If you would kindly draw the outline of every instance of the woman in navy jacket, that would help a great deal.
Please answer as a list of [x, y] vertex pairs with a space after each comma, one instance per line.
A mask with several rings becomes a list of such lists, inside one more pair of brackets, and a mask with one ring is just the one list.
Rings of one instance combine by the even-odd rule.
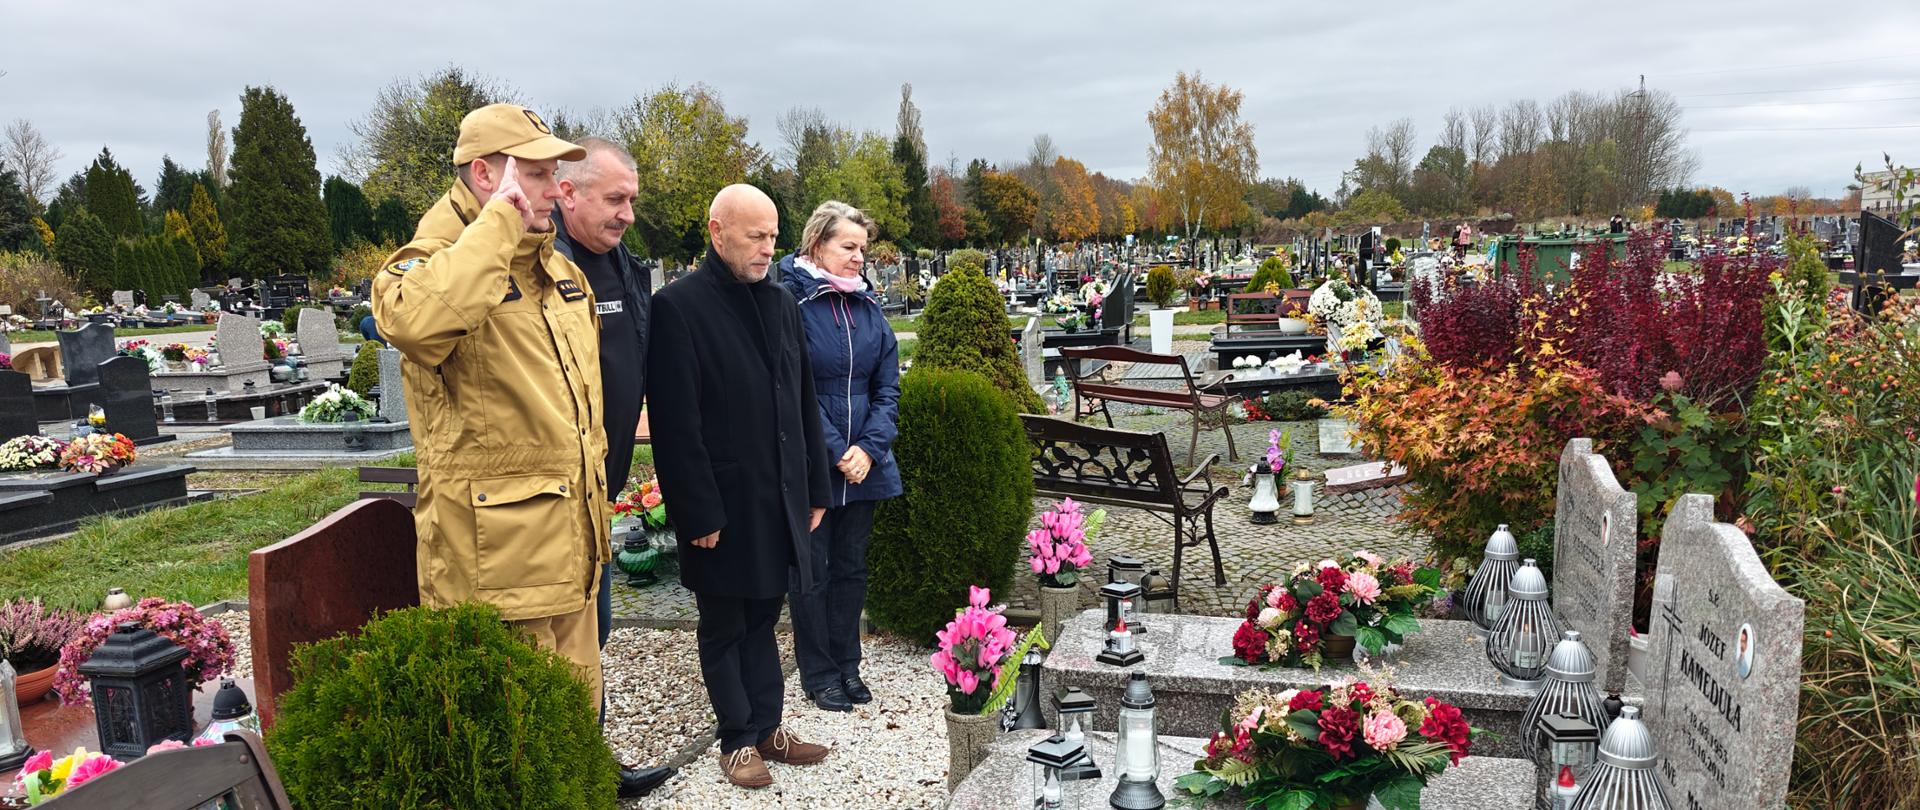
[[866, 247], [876, 228], [868, 215], [844, 203], [829, 201], [818, 206], [803, 230], [799, 251], [779, 262], [780, 279], [800, 304], [828, 457], [836, 463], [831, 473], [831, 507], [813, 535], [811, 590], [803, 590], [797, 571], [793, 574], [790, 601], [799, 673], [808, 698], [824, 710], [851, 711], [853, 703], [869, 703], [873, 697], [860, 678], [860, 621], [867, 585], [866, 553], [877, 501], [901, 494], [902, 484], [890, 450], [897, 434], [899, 371], [897, 343], [875, 294], [862, 275]]

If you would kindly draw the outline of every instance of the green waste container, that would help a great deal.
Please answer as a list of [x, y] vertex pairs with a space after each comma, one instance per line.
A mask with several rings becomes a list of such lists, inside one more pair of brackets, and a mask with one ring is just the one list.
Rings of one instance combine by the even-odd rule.
[[1623, 261], [1627, 254], [1627, 234], [1604, 233], [1584, 236], [1503, 236], [1500, 240], [1497, 257], [1497, 268], [1502, 274], [1519, 268], [1518, 250], [1522, 243], [1535, 251], [1534, 276], [1558, 284], [1565, 284], [1569, 277], [1569, 268], [1573, 254], [1588, 255], [1604, 246], [1609, 250], [1614, 261]]

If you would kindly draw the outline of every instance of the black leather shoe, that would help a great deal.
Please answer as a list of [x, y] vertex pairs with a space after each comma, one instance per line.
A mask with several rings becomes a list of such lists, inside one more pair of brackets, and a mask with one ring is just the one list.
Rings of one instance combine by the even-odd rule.
[[844, 679], [842, 683], [846, 696], [855, 704], [869, 704], [873, 698], [872, 693], [858, 676]]
[[847, 694], [838, 686], [830, 686], [823, 689], [808, 693], [808, 698], [818, 707], [823, 710], [839, 712], [852, 712], [853, 704], [849, 700]]
[[662, 766], [636, 769], [620, 768], [618, 797], [623, 799], [643, 797], [670, 779], [676, 772], [674, 768]]

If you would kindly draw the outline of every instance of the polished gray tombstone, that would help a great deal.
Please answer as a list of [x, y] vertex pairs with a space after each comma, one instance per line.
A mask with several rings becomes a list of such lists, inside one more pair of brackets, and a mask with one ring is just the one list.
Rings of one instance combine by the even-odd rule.
[[0, 442], [22, 435], [36, 435], [39, 431], [37, 414], [30, 375], [9, 369], [0, 369]]
[[346, 351], [339, 342], [339, 334], [333, 314], [313, 307], [299, 310], [295, 331], [299, 344], [302, 361], [310, 368], [312, 376], [323, 379], [340, 377], [349, 358]]
[[136, 306], [134, 291], [126, 290], [117, 290], [112, 292], [111, 299], [114, 306], [126, 309], [131, 309]]
[[1046, 384], [1044, 369], [1044, 340], [1038, 316], [1029, 317], [1026, 325], [1023, 329], [1020, 344], [1024, 369], [1029, 385], [1036, 387]]
[[405, 423], [408, 418], [402, 375], [402, 353], [395, 349], [378, 349], [380, 390], [377, 415], [390, 422]]
[[1591, 439], [1575, 438], [1564, 447], [1559, 466], [1554, 532], [1552, 607], [1564, 628], [1580, 631], [1597, 664], [1596, 687], [1605, 692], [1620, 694], [1626, 689], [1629, 636], [1634, 604], [1634, 579], [1637, 550], [1637, 495], [1621, 487], [1605, 458], [1593, 452]]
[[1663, 528], [1655, 588], [1644, 711], [1662, 759], [1655, 770], [1676, 807], [1721, 810], [1783, 808], [1794, 754], [1799, 699], [1804, 603], [1774, 581], [1745, 534], [1735, 526], [1713, 521], [1713, 497], [1690, 493], [1677, 500]]
[[56, 332], [68, 386], [79, 386], [98, 382], [98, 365], [116, 355], [113, 326], [106, 324], [88, 323], [75, 330]]
[[191, 308], [197, 312], [201, 311], [211, 305], [212, 299], [204, 291], [197, 289], [190, 291], [189, 300]]

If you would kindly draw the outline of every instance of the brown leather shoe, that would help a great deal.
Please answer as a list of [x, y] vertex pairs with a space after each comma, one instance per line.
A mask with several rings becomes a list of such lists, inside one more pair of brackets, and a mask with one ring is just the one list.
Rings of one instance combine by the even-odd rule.
[[777, 728], [766, 740], [755, 746], [761, 756], [770, 761], [791, 765], [806, 765], [816, 763], [826, 758], [831, 750], [826, 746], [803, 741], [786, 731], [783, 726]]
[[726, 779], [735, 786], [753, 789], [763, 788], [772, 784], [773, 779], [756, 747], [743, 747], [730, 753], [720, 753], [720, 768]]

